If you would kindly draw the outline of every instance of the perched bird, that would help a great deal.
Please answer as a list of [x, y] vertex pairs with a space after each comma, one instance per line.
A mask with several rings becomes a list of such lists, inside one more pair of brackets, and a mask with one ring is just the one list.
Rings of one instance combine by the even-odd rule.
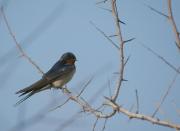
[[17, 105], [21, 103], [36, 93], [37, 93], [44, 90], [52, 88], [62, 88], [65, 84], [71, 80], [76, 70], [75, 64], [76, 58], [74, 54], [69, 52], [65, 53], [61, 56], [61, 57], [48, 72], [43, 75], [41, 79], [29, 86], [16, 92], [16, 94], [20, 94], [20, 96], [27, 94], [25, 97], [18, 101], [15, 105]]

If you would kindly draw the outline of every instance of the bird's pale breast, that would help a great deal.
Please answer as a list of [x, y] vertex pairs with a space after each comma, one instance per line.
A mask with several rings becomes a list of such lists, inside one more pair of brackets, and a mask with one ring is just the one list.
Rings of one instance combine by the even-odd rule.
[[75, 72], [75, 70], [73, 71], [62, 78], [57, 80], [54, 82], [53, 81], [53, 86], [57, 88], [62, 88], [62, 86], [63, 86], [72, 79], [73, 76]]

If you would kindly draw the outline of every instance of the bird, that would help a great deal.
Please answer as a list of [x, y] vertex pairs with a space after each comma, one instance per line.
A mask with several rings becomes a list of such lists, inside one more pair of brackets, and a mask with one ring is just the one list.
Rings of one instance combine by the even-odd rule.
[[30, 97], [35, 94], [44, 90], [50, 89], [53, 88], [58, 89], [62, 89], [64, 85], [68, 83], [72, 78], [75, 73], [76, 69], [75, 63], [77, 60], [74, 54], [70, 52], [65, 52], [60, 58], [52, 67], [52, 68], [43, 75], [42, 78], [31, 85], [16, 92], [16, 94], [20, 94], [19, 97], [26, 95], [26, 96], [18, 101], [15, 105], [16, 106], [23, 102]]

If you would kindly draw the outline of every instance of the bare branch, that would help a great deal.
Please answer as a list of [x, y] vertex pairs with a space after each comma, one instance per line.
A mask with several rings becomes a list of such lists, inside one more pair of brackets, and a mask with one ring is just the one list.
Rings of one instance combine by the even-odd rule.
[[16, 45], [22, 56], [23, 56], [38, 70], [41, 74], [45, 74], [44, 73], [38, 65], [25, 53], [16, 39], [15, 35], [14, 34], [11, 29], [6, 16], [3, 10], [3, 8], [1, 8], [2, 15], [6, 25], [9, 32], [9, 33], [13, 39]]
[[119, 50], [120, 49], [108, 36], [99, 28], [91, 21], [90, 20], [90, 24], [94, 27], [95, 27], [95, 29], [101, 33], [111, 44]]
[[[74, 121], [78, 118], [79, 114], [79, 112], [82, 110], [79, 111], [75, 114], [70, 117], [71, 118], [65, 121], [61, 124], [60, 125], [57, 129], [56, 131], [59, 131], [61, 128], [61, 131], [65, 129], [67, 127], [74, 122], [76, 122]], [[91, 105], [93, 103], [97, 100], [97, 96], [98, 98], [100, 93], [101, 94], [104, 90], [104, 86], [103, 86], [98, 90], [97, 91], [88, 101]], [[115, 115], [116, 110], [115, 112], [114, 110], [112, 114], [109, 114], [109, 116], [111, 116]], [[97, 110], [96, 108], [95, 110]]]
[[119, 36], [117, 36], [119, 44], [120, 50], [119, 48], [120, 58], [120, 63], [119, 72], [120, 72], [116, 87], [115, 92], [114, 90], [114, 95], [112, 96], [112, 100], [115, 101], [116, 101], [116, 100], [118, 97], [120, 90], [121, 85], [123, 80], [124, 70], [124, 40], [123, 40], [120, 26], [119, 22], [120, 18], [119, 18], [116, 4], [116, 0], [112, 0], [111, 2], [112, 6], [112, 15], [113, 15], [116, 27], [116, 34]]
[[178, 30], [173, 16], [172, 9], [171, 0], [167, 0], [168, 6], [168, 10], [169, 20], [172, 26], [172, 30], [173, 29], [176, 40], [176, 43], [177, 45], [180, 52], [180, 39]]
[[[165, 93], [162, 97], [159, 104], [158, 105], [153, 114], [152, 117], [154, 117], [159, 110], [161, 106], [164, 102], [169, 93], [173, 86], [176, 80], [178, 75], [180, 74], [176, 73], [172, 80]], [[180, 68], [179, 69], [180, 71]]]
[[80, 105], [84, 111], [84, 112], [88, 112], [92, 114], [96, 117], [101, 118], [107, 118], [112, 117], [115, 113], [115, 111], [114, 111], [111, 113], [107, 114], [103, 114], [102, 112], [95, 109], [90, 106], [92, 105], [88, 105], [90, 104], [83, 99], [84, 98], [80, 98], [76, 95], [71, 94], [73, 93], [67, 92], [62, 92], [66, 95], [73, 101]]
[[133, 118], [143, 120], [149, 122], [151, 122], [153, 124], [159, 125], [167, 127], [172, 128], [179, 130], [180, 130], [180, 125], [165, 121], [160, 120], [156, 118], [151, 117], [143, 114], [138, 114], [131, 112], [124, 108], [123, 108], [116, 103], [112, 101], [109, 100], [107, 104], [112, 107], [112, 108], [120, 113], [121, 113], [127, 116], [131, 119]]

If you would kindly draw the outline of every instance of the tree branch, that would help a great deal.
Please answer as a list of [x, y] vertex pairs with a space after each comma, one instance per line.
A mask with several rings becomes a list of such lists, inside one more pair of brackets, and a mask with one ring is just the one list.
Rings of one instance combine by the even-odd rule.
[[178, 30], [173, 16], [172, 9], [171, 0], [167, 0], [168, 6], [168, 12], [170, 24], [172, 25], [172, 27], [176, 40], [176, 44], [180, 52], [180, 39]]
[[160, 120], [157, 118], [153, 118], [153, 117], [142, 114], [138, 114], [131, 112], [128, 110], [124, 108], [123, 108], [116, 103], [112, 101], [108, 101], [107, 104], [108, 105], [112, 107], [113, 109], [118, 111], [118, 112], [123, 114], [127, 116], [131, 119], [134, 118], [142, 120], [149, 122], [151, 122], [153, 124], [164, 126], [171, 128], [173, 128], [179, 130], [180, 130], [180, 125], [165, 121]]
[[1, 8], [2, 15], [6, 25], [9, 32], [9, 33], [13, 39], [16, 45], [22, 56], [26, 58], [41, 74], [45, 74], [44, 73], [38, 65], [27, 55], [21, 47], [16, 38], [14, 34], [11, 29], [6, 16], [4, 12], [3, 8]]
[[112, 6], [112, 15], [113, 15], [116, 26], [116, 32], [119, 44], [120, 50], [119, 48], [120, 53], [119, 51], [120, 55], [120, 63], [119, 72], [120, 72], [116, 87], [115, 92], [114, 90], [114, 95], [112, 96], [112, 100], [115, 101], [116, 101], [116, 100], [118, 97], [120, 90], [123, 80], [124, 70], [124, 41], [122, 35], [119, 21], [120, 19], [118, 15], [118, 13], [116, 4], [116, 0], [112, 0], [111, 2]]

